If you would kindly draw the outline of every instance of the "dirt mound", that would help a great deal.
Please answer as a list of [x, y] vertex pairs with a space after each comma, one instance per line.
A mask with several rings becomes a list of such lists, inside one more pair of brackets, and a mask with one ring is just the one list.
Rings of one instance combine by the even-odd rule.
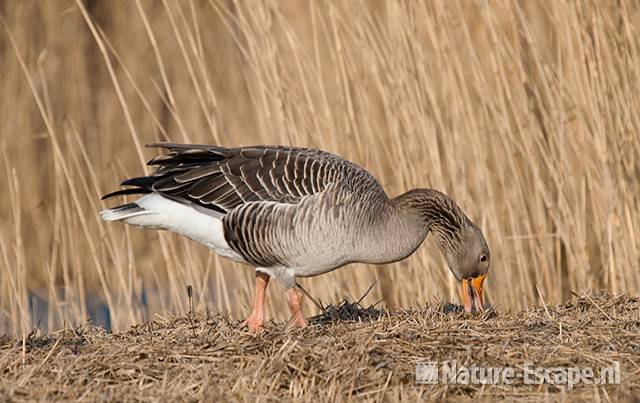
[[[481, 314], [466, 315], [441, 305], [393, 312], [346, 302], [328, 307], [311, 320], [312, 326], [299, 330], [282, 323], [269, 323], [262, 333], [255, 336], [237, 328], [238, 322], [223, 314], [200, 313], [186, 317], [161, 319], [131, 328], [128, 332], [111, 334], [90, 325], [69, 328], [49, 335], [32, 334], [22, 340], [0, 336], [0, 400], [167, 400], [210, 400], [216, 397], [226, 400], [270, 400], [300, 398], [307, 400], [336, 401], [351, 397], [378, 400], [461, 398], [472, 399], [520, 398], [551, 399], [631, 399], [638, 394], [640, 383], [640, 299], [626, 295], [591, 294], [574, 298], [562, 305], [541, 307], [518, 313], [501, 312], [497, 309]], [[458, 368], [472, 366], [521, 368], [529, 361], [537, 367], [579, 367], [604, 368], [619, 363], [619, 384], [597, 385], [576, 384], [571, 391], [566, 385], [527, 384], [520, 378], [509, 384], [416, 384], [416, 364], [424, 360], [439, 363], [456, 361]]]

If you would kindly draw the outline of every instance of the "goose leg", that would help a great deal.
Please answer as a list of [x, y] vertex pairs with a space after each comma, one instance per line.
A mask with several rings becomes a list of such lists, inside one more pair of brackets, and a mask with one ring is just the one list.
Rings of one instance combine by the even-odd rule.
[[302, 314], [301, 309], [302, 293], [298, 288], [294, 287], [287, 290], [287, 299], [288, 305], [292, 315], [292, 318], [296, 326], [302, 328], [307, 326], [307, 323]]
[[252, 332], [256, 332], [260, 329], [263, 328], [265, 312], [265, 291], [269, 281], [269, 275], [261, 272], [256, 272], [256, 278], [255, 295], [254, 295], [252, 311], [249, 317], [245, 321], [240, 324], [240, 328], [246, 327]]

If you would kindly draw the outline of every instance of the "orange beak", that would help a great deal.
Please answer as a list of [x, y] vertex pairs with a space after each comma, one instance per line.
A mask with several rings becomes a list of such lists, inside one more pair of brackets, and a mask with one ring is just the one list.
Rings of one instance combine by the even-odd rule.
[[460, 296], [466, 312], [472, 312], [473, 308], [477, 311], [484, 312], [483, 289], [483, 285], [486, 275], [481, 275], [471, 279], [463, 279], [459, 287]]

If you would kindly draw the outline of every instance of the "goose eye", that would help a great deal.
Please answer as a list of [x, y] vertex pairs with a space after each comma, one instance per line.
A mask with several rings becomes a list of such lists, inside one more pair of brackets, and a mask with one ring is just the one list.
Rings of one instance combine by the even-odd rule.
[[485, 254], [481, 254], [479, 257], [479, 261], [483, 263], [487, 261], [488, 259], [488, 258]]

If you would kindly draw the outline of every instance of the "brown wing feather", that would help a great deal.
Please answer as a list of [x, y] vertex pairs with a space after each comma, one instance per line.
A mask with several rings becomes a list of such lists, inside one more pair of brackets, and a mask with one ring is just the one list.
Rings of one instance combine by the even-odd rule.
[[157, 171], [148, 176], [125, 180], [122, 184], [137, 187], [125, 190], [130, 193], [142, 193], [157, 192], [173, 199], [192, 202], [220, 212], [227, 212], [242, 204], [257, 201], [270, 201], [297, 204], [303, 197], [322, 192], [331, 183], [342, 180], [383, 191], [375, 179], [364, 170], [341, 158], [329, 153], [312, 149], [272, 146], [262, 146], [235, 148], [225, 148], [216, 146], [161, 143], [147, 146], [166, 149], [168, 152], [149, 161], [148, 165], [157, 166]]

